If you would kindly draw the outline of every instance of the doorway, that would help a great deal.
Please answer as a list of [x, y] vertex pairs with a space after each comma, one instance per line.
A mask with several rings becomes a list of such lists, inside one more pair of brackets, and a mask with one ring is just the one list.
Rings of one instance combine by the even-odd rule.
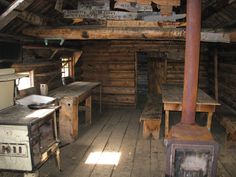
[[136, 69], [137, 67], [136, 75], [136, 79], [137, 99], [137, 103], [144, 102], [145, 102], [147, 95], [160, 94], [161, 94], [161, 90], [162, 84], [166, 83], [166, 78], [167, 58], [160, 52], [152, 52], [144, 51], [142, 52], [137, 52], [136, 55]]

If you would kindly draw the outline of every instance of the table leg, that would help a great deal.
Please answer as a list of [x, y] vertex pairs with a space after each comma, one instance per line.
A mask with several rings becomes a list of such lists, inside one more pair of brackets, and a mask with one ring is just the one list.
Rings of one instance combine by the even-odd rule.
[[207, 121], [207, 127], [209, 131], [211, 130], [211, 126], [212, 122], [213, 112], [208, 112]]
[[91, 124], [92, 110], [92, 96], [90, 96], [86, 99], [85, 104], [86, 108], [85, 117], [86, 121], [85, 119], [86, 123], [87, 124]]
[[102, 111], [102, 85], [100, 85], [100, 114]]
[[167, 138], [169, 130], [169, 111], [166, 110], [165, 113], [165, 138]]
[[57, 127], [58, 129], [57, 125], [57, 121], [56, 112], [53, 113], [53, 114], [54, 128], [55, 138], [57, 142], [59, 142], [58, 131]]
[[60, 103], [61, 107], [59, 117], [59, 129], [60, 139], [64, 142], [70, 143], [77, 139], [78, 135], [78, 127], [79, 123], [78, 112], [78, 103], [76, 98], [66, 97], [62, 99], [61, 99]]

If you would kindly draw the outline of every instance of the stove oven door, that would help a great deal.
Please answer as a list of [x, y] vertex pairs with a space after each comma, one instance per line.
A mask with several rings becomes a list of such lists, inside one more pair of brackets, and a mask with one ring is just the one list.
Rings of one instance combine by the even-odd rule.
[[34, 168], [38, 168], [40, 166], [48, 159], [51, 154], [50, 150], [52, 146], [56, 143], [54, 132], [53, 115], [49, 115], [47, 118], [35, 124], [30, 128], [31, 130], [31, 147], [32, 151]]

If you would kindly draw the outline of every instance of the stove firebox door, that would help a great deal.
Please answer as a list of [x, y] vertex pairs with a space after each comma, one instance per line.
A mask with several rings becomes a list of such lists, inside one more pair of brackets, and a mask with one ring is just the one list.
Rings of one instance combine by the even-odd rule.
[[188, 141], [188, 142], [173, 140], [172, 140], [168, 142], [167, 147], [167, 156], [166, 173], [166, 177], [215, 177], [216, 175], [218, 147], [218, 144], [213, 141], [211, 142], [194, 142]]

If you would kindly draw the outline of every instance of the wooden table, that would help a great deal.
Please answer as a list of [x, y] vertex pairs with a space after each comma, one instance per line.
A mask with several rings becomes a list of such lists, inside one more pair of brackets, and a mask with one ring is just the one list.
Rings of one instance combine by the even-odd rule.
[[[165, 117], [165, 135], [166, 137], [169, 131], [169, 111], [182, 111], [182, 105], [183, 91], [183, 87], [182, 87], [178, 85], [167, 85], [167, 84], [162, 86], [162, 101], [164, 105]], [[203, 91], [200, 89], [198, 89], [198, 95], [197, 99], [196, 112], [206, 112], [208, 113], [207, 120], [207, 127], [210, 132], [211, 126], [213, 113], [215, 112], [215, 109], [217, 105], [220, 105], [217, 101], [212, 98]]]
[[[60, 138], [65, 142], [72, 142], [77, 139], [78, 135], [78, 126], [79, 122], [78, 111], [85, 111], [85, 120], [86, 124], [91, 124], [92, 120], [92, 90], [99, 87], [100, 89], [100, 113], [102, 108], [101, 105], [101, 91], [102, 93], [101, 83], [97, 82], [74, 82], [72, 83], [58, 88], [49, 92], [49, 95], [58, 99], [59, 99], [59, 101], [61, 106], [59, 118], [59, 122]], [[85, 105], [83, 106], [79, 106], [80, 103], [84, 102], [85, 100]]]

